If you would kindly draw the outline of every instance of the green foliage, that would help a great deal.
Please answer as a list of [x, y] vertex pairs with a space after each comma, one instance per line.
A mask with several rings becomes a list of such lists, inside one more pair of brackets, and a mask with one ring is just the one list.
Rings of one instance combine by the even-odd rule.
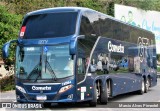
[[6, 0], [6, 6], [10, 12], [13, 12], [17, 14], [21, 14], [23, 15], [27, 13], [28, 12], [39, 9], [46, 8], [56, 7], [67, 6], [73, 6], [86, 7], [102, 12], [106, 13], [113, 16], [114, 14], [114, 4], [121, 4], [129, 6], [132, 6], [146, 10], [155, 10], [160, 11], [160, 1], [158, 0], [124, 0]]
[[14, 76], [13, 75], [11, 76], [7, 76], [1, 79], [0, 78], [0, 83], [1, 87], [0, 85], [1, 91], [15, 90], [13, 89], [15, 89]]
[[[106, 4], [100, 0], [24, 0], [26, 1], [20, 0], [16, 0], [14, 1], [7, 1], [8, 4], [12, 4], [10, 5], [9, 5], [8, 9], [13, 11], [13, 9], [16, 14], [21, 14], [23, 15], [27, 13], [28, 12], [39, 9], [47, 8], [56, 7], [69, 6], [73, 6], [86, 7], [97, 10], [98, 11], [105, 12], [106, 10], [105, 6]], [[13, 7], [15, 8], [12, 8]]]
[[157, 54], [157, 60], [160, 61], [160, 54]]
[[157, 72], [160, 72], [160, 67], [157, 67]]
[[[12, 14], [7, 11], [5, 7], [1, 6], [0, 7], [0, 49], [2, 49], [3, 44], [8, 41], [14, 39], [16, 39], [18, 35], [19, 27], [20, 29], [20, 24], [22, 17], [21, 15]], [[15, 52], [11, 52], [11, 56], [10, 56], [9, 60], [13, 60], [13, 53]], [[0, 58], [2, 58], [2, 53], [0, 50]], [[13, 46], [12, 47], [13, 49]]]
[[80, 0], [82, 1], [77, 1], [76, 5], [77, 3], [77, 6], [82, 7], [86, 7], [99, 11], [104, 12], [104, 10], [102, 10], [102, 2], [100, 2], [97, 0]]

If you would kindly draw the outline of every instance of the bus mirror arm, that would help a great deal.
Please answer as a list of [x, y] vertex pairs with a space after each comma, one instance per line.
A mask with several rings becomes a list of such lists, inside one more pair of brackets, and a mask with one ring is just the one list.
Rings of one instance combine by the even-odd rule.
[[12, 40], [10, 41], [5, 43], [2, 48], [2, 55], [4, 56], [2, 56], [5, 61], [6, 57], [7, 59], [9, 55], [9, 48], [12, 42], [13, 43], [17, 43], [17, 40]]
[[74, 56], [76, 54], [77, 40], [80, 39], [85, 39], [85, 35], [79, 35], [75, 37], [70, 40], [70, 44], [69, 48], [70, 52], [70, 54], [73, 58], [73, 54]]

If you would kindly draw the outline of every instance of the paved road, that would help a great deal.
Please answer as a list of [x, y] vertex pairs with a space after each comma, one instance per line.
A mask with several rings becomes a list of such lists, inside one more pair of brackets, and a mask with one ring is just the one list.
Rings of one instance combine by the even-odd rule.
[[[137, 94], [136, 92], [132, 93], [125, 94], [117, 96], [111, 99], [109, 99], [109, 101], [108, 105], [97, 105], [97, 107], [95, 108], [91, 108], [87, 106], [89, 105], [84, 103], [82, 104], [76, 104], [72, 105], [68, 104], [64, 106], [59, 106], [55, 104], [52, 105], [52, 108], [46, 108], [46, 110], [49, 110], [47, 111], [58, 109], [63, 110], [67, 110], [74, 111], [72, 110], [85, 111], [91, 110], [94, 111], [102, 111], [100, 110], [107, 111], [105, 110], [110, 111], [122, 111], [122, 110], [126, 111], [130, 110], [135, 111], [141, 110], [142, 111], [151, 111], [149, 110], [159, 111], [160, 109], [156, 108], [140, 108], [142, 109], [134, 108], [108, 108], [108, 106], [112, 106], [114, 103], [119, 102], [160, 102], [160, 79], [158, 79], [158, 83], [156, 87], [151, 88], [149, 92], [142, 95]], [[15, 95], [14, 91], [8, 91], [10, 92], [1, 93], [0, 95], [1, 99], [1, 103], [3, 101], [7, 102], [8, 101], [15, 101]], [[17, 110], [21, 110], [19, 109], [14, 109]], [[9, 109], [7, 110], [9, 111]]]

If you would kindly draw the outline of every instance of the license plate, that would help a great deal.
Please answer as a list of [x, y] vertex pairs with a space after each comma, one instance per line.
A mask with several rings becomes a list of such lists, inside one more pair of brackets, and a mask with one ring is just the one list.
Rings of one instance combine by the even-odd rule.
[[47, 100], [47, 96], [45, 95], [37, 95], [36, 98], [38, 100]]

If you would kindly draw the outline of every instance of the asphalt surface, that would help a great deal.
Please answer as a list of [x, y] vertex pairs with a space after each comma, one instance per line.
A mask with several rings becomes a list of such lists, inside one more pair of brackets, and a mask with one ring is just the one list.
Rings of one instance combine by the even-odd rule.
[[[48, 110], [46, 111], [57, 110], [65, 110], [74, 111], [72, 110], [81, 111], [86, 111], [90, 110], [95, 111], [128, 111], [128, 110], [135, 111], [154, 111], [160, 111], [160, 108], [125, 108], [120, 108], [116, 107], [119, 106], [116, 104], [121, 104], [121, 103], [125, 105], [129, 103], [130, 104], [134, 104], [135, 101], [137, 105], [137, 102], [140, 102], [140, 104], [147, 102], [150, 102], [151, 105], [151, 102], [159, 102], [159, 107], [160, 107], [160, 79], [159, 77], [157, 86], [150, 88], [149, 92], [147, 93], [142, 94], [144, 95], [137, 94], [137, 92], [127, 93], [128, 94], [119, 95], [113, 98], [109, 99], [109, 101], [107, 105], [102, 105], [98, 104], [96, 108], [88, 107], [90, 106], [86, 103], [69, 104], [63, 105], [51, 104], [53, 105], [49, 108], [46, 108], [42, 110], [43, 109], [36, 109], [37, 111], [41, 110], [40, 111]], [[15, 102], [15, 92], [13, 91], [9, 91], [0, 94], [1, 102]], [[11, 109], [7, 109], [1, 108], [0, 110], [10, 111]], [[14, 111], [19, 110], [23, 110], [21, 109], [12, 109]], [[113, 108], [115, 104], [116, 108]], [[28, 110], [32, 110], [34, 109], [30, 109]], [[26, 110], [25, 108], [24, 110]], [[35, 109], [33, 110], [35, 111]]]

